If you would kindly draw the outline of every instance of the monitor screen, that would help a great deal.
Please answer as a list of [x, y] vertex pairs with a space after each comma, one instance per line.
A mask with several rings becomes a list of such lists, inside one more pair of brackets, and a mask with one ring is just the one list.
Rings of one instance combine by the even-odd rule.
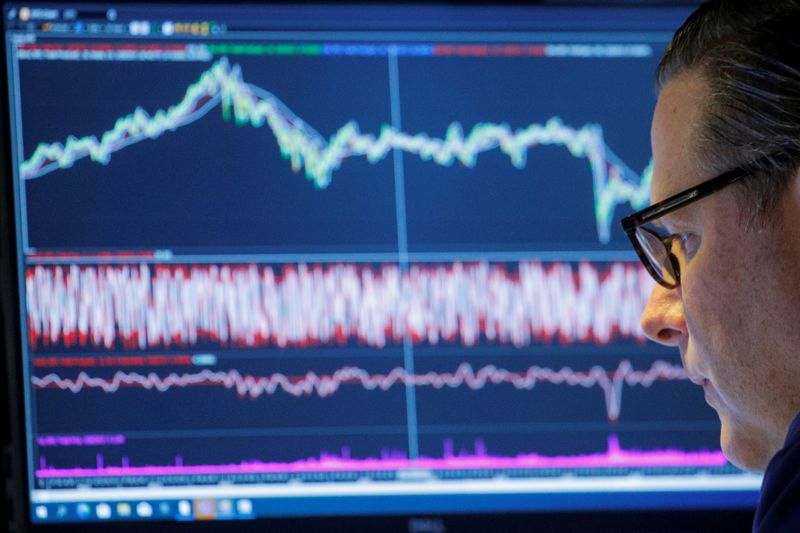
[[27, 510], [33, 523], [228, 520], [286, 517], [749, 507], [755, 503], [761, 478], [730, 466], [719, 449], [719, 421], [682, 368], [678, 351], [647, 342], [638, 320], [653, 285], [619, 227], [620, 217], [648, 205], [652, 168], [648, 128], [656, 99], [653, 76], [659, 57], [690, 8], [370, 4], [38, 4], [11, 3], [3, 6], [6, 107], [5, 181], [13, 240], [5, 255], [14, 280], [7, 332], [15, 338]]

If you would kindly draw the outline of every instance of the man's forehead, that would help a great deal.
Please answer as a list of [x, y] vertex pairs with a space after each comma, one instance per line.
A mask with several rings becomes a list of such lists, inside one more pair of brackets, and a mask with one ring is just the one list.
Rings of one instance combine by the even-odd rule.
[[654, 203], [695, 185], [704, 179], [699, 162], [701, 156], [698, 139], [698, 132], [702, 117], [703, 104], [708, 92], [707, 84], [700, 75], [694, 72], [687, 72], [678, 75], [669, 81], [662, 90], [658, 100], [651, 130], [652, 145], [654, 161], [654, 173], [651, 192], [651, 198]]

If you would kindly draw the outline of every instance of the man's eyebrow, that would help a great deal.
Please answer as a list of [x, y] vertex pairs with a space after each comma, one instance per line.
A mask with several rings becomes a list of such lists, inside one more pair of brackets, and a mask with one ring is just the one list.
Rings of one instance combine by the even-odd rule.
[[676, 213], [668, 213], [650, 222], [654, 225], [668, 232], [673, 233], [690, 230], [693, 228], [692, 222], [683, 217], [683, 213], [680, 214]]
[[663, 222], [662, 221], [662, 217], [659, 217], [649, 222], [650, 224], [659, 228], [662, 229], [666, 230], [666, 228]]

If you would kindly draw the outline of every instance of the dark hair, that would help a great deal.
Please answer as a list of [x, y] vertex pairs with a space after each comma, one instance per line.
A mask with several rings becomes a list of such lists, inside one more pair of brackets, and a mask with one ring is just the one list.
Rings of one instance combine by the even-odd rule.
[[676, 32], [657, 69], [657, 88], [661, 88], [676, 75], [689, 71], [698, 72], [707, 82], [711, 92], [702, 111], [702, 128], [697, 132], [703, 153], [710, 155], [709, 170], [722, 171], [769, 155], [783, 153], [792, 157], [775, 159], [755, 176], [742, 181], [742, 212], [754, 221], [771, 212], [800, 164], [800, 32], [800, 0], [712, 0], [699, 7]]

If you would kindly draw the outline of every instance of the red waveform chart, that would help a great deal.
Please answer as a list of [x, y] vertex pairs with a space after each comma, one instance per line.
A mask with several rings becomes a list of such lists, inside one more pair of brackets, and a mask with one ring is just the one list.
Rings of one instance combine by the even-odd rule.
[[361, 367], [345, 366], [329, 374], [321, 374], [311, 371], [299, 376], [291, 376], [280, 373], [261, 376], [240, 373], [236, 370], [218, 370], [206, 369], [190, 372], [164, 374], [117, 371], [110, 377], [97, 377], [82, 370], [73, 380], [54, 373], [32, 378], [33, 388], [42, 389], [53, 388], [78, 394], [84, 390], [97, 389], [112, 394], [124, 387], [138, 388], [160, 393], [191, 387], [208, 386], [223, 388], [234, 391], [241, 398], [256, 398], [283, 393], [298, 397], [314, 395], [323, 398], [334, 396], [343, 386], [356, 385], [370, 391], [385, 391], [397, 386], [429, 387], [434, 389], [453, 388], [465, 388], [479, 390], [495, 385], [509, 385], [519, 390], [531, 390], [539, 383], [588, 388], [599, 388], [603, 392], [608, 420], [615, 421], [619, 418], [622, 404], [623, 388], [636, 386], [649, 388], [657, 381], [682, 381], [687, 379], [686, 372], [681, 366], [658, 360], [646, 369], [637, 371], [628, 360], [622, 360], [616, 369], [610, 371], [598, 365], [584, 372], [567, 367], [556, 369], [534, 366], [521, 371], [512, 371], [490, 364], [476, 369], [468, 363], [462, 363], [452, 372], [410, 373], [400, 366], [384, 374], [373, 374]]
[[593, 264], [586, 261], [578, 264], [525, 261], [517, 263], [491, 263], [413, 264], [405, 269], [396, 264], [261, 265], [255, 264], [215, 265], [37, 265], [26, 269], [27, 322], [30, 344], [35, 349], [83, 348], [139, 350], [178, 347], [193, 347], [202, 344], [254, 348], [359, 345], [375, 348], [401, 344], [408, 338], [415, 344], [458, 344], [469, 347], [484, 343], [521, 347], [544, 342], [607, 344], [624, 338], [644, 342], [639, 320], [653, 283], [640, 264], [626, 263]]

